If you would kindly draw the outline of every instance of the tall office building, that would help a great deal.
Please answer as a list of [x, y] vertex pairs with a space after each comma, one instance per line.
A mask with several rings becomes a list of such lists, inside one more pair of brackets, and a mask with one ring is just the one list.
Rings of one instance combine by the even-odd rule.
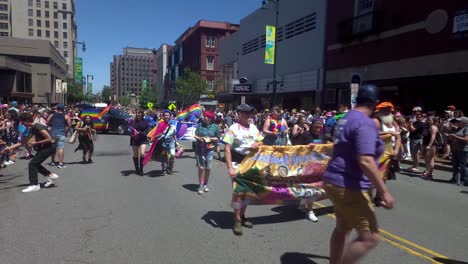
[[70, 78], [73, 74], [74, 63], [74, 58], [76, 54], [76, 48], [77, 28], [75, 20], [75, 0], [0, 0], [0, 36], [17, 38], [49, 40], [65, 59], [68, 66], [68, 74]]
[[123, 48], [123, 55], [114, 55], [113, 61], [110, 65], [111, 89], [111, 93], [116, 96], [114, 99], [115, 100], [122, 96], [127, 96], [135, 93], [138, 99], [142, 92], [143, 83], [146, 83], [148, 89], [153, 82], [152, 78], [153, 50], [144, 48]]

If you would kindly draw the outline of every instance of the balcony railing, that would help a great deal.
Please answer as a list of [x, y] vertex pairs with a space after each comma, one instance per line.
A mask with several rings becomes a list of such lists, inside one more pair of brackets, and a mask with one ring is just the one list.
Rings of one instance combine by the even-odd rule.
[[383, 13], [380, 11], [374, 11], [339, 22], [338, 27], [338, 41], [342, 43], [346, 42], [350, 42], [355, 39], [364, 37], [369, 35], [376, 34], [380, 33], [382, 31]]

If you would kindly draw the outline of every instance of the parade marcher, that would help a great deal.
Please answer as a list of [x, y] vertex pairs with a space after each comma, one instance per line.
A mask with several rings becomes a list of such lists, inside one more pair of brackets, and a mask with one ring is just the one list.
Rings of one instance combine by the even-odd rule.
[[[49, 171], [41, 165], [56, 149], [56, 144], [48, 131], [47, 127], [40, 124], [35, 124], [32, 114], [28, 113], [24, 113], [20, 115], [19, 121], [26, 127], [31, 128], [30, 137], [27, 143], [37, 151], [35, 156], [30, 161], [28, 166], [29, 168], [29, 176], [30, 186], [21, 191], [24, 192], [30, 192], [39, 191], [41, 188], [38, 181], [38, 172], [47, 177], [47, 182], [45, 183], [45, 187], [50, 187], [59, 176], [56, 174]], [[3, 150], [5, 152], [13, 150], [21, 146], [23, 143], [18, 143]]]
[[456, 133], [450, 134], [448, 136], [452, 143], [452, 152], [453, 172], [453, 176], [451, 180], [454, 183], [457, 179], [457, 175], [459, 175], [458, 183], [464, 180], [465, 182], [465, 186], [468, 186], [467, 159], [468, 161], [468, 117], [461, 117], [456, 119], [457, 123], [458, 130]]
[[425, 124], [422, 121], [422, 113], [419, 111], [420, 107], [415, 107], [413, 110], [414, 115], [414, 119], [410, 119], [409, 128], [410, 133], [409, 137], [410, 141], [410, 151], [413, 162], [413, 164], [409, 171], [416, 173], [419, 172], [419, 156], [418, 158], [419, 153], [422, 149], [423, 133]]
[[[394, 107], [392, 103], [388, 102], [383, 102], [376, 106], [376, 116], [378, 117], [373, 119], [379, 131], [379, 133], [384, 144], [384, 151], [379, 160], [379, 170], [381, 174], [383, 182], [386, 183], [388, 179], [395, 178], [389, 174], [397, 172], [398, 160], [401, 144], [401, 139], [399, 126], [394, 120], [392, 112], [394, 111]], [[377, 192], [373, 200], [375, 205], [378, 206], [384, 205], [380, 195]]]
[[161, 133], [157, 139], [159, 147], [156, 147], [155, 154], [156, 160], [160, 160], [162, 169], [163, 175], [169, 174], [173, 174], [174, 162], [174, 158], [176, 151], [176, 141], [177, 143], [176, 134], [176, 129], [174, 125], [170, 124], [171, 118], [171, 113], [168, 109], [163, 112], [163, 119], [158, 124], [158, 128], [161, 129]]
[[423, 152], [425, 163], [426, 168], [425, 172], [421, 175], [422, 179], [431, 180], [433, 179], [433, 174], [435, 158], [438, 145], [437, 139], [436, 138], [439, 132], [438, 125], [438, 121], [434, 116], [429, 116], [426, 121], [426, 122], [423, 134]]
[[[336, 216], [336, 226], [330, 240], [330, 264], [355, 263], [377, 245], [379, 239], [377, 221], [369, 193], [369, 188], [375, 187], [385, 203], [385, 208], [392, 208], [394, 200], [381, 178], [377, 165], [378, 160], [384, 149], [377, 127], [370, 117], [378, 99], [377, 87], [373, 85], [364, 85], [359, 88], [356, 99], [356, 107], [348, 112], [343, 118], [338, 121], [335, 131], [335, 141], [332, 158], [323, 177], [325, 190], [328, 196], [333, 204]], [[345, 250], [345, 242], [352, 229], [357, 230], [358, 236]]]
[[144, 117], [144, 112], [141, 110], [137, 110], [135, 119], [131, 122], [130, 126], [134, 129], [135, 133], [132, 133], [130, 139], [130, 144], [133, 150], [133, 161], [135, 169], [135, 173], [141, 176], [144, 176], [143, 167], [144, 167], [143, 162], [143, 158], [146, 152], [146, 145], [148, 144], [147, 135], [148, 131], [149, 133], [150, 126], [148, 122]]
[[199, 185], [198, 194], [202, 194], [205, 192], [209, 192], [208, 183], [210, 175], [213, 160], [214, 152], [215, 147], [218, 143], [220, 136], [219, 126], [214, 122], [214, 113], [210, 111], [204, 111], [203, 114], [203, 122], [200, 123], [195, 132], [196, 147], [196, 151], [195, 155], [196, 159], [196, 164], [198, 168]]
[[324, 126], [323, 121], [321, 118], [314, 118], [312, 121], [310, 129], [310, 142], [308, 143], [323, 144], [324, 144], [328, 142], [328, 140], [326, 138], [323, 127]]
[[274, 106], [271, 110], [271, 114], [266, 120], [263, 127], [263, 132], [265, 136], [263, 144], [268, 145], [287, 145], [287, 136], [289, 131], [288, 126], [286, 120], [282, 118], [281, 111], [280, 107]]
[[[88, 115], [87, 114], [82, 122], [78, 122], [75, 126], [75, 130], [78, 131], [79, 135], [78, 134], [79, 145], [75, 151], [75, 152], [80, 149], [82, 150], [83, 154], [83, 159], [82, 157], [83, 162], [87, 162], [89, 163], [93, 162], [92, 157], [94, 152], [94, 148], [93, 135], [97, 133], [96, 132], [92, 118]], [[88, 155], [88, 159], [86, 159], [87, 154]]]
[[[249, 119], [253, 113], [254, 108], [246, 104], [242, 104], [237, 107], [238, 117], [238, 123], [234, 124], [229, 128], [222, 141], [225, 143], [225, 157], [229, 175], [232, 179], [236, 177], [239, 163], [245, 158], [245, 156], [262, 145], [263, 137], [255, 125], [249, 123]], [[233, 231], [235, 235], [243, 235], [242, 226], [252, 229], [253, 225], [245, 216], [247, 205], [246, 195], [242, 194], [233, 193], [232, 200], [232, 205], [234, 209], [234, 221]]]
[[[60, 103], [56, 107], [56, 112], [52, 114], [48, 117], [47, 122], [51, 128], [51, 133], [54, 138], [56, 145], [57, 151], [51, 155], [51, 161], [50, 166], [56, 166], [61, 169], [66, 167], [63, 162], [64, 158], [64, 152], [66, 133], [67, 129], [71, 127], [71, 120], [69, 116], [64, 113], [64, 109], [65, 109], [64, 105]], [[57, 166], [55, 158], [56, 153], [58, 157], [59, 162]]]

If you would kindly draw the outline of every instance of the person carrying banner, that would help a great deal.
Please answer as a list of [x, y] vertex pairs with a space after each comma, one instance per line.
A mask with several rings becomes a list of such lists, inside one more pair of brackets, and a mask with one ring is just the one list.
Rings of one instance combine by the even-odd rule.
[[[336, 216], [336, 226], [331, 236], [330, 245], [330, 264], [355, 263], [377, 246], [379, 239], [377, 221], [369, 192], [372, 187], [376, 188], [383, 201], [383, 206], [388, 209], [393, 208], [394, 200], [383, 181], [377, 165], [378, 161], [384, 150], [384, 146], [380, 138], [378, 129], [370, 117], [375, 107], [378, 97], [378, 88], [373, 85], [364, 85], [358, 89], [356, 100], [356, 107], [348, 112], [343, 118], [338, 121], [335, 131], [335, 141], [332, 158], [323, 177], [325, 190], [328, 196], [333, 204]], [[345, 242], [352, 229], [356, 229], [358, 236], [344, 251]]]
[[215, 116], [212, 111], [205, 111], [203, 114], [203, 120], [196, 129], [194, 137], [196, 141], [195, 155], [196, 159], [196, 164], [198, 168], [199, 184], [198, 194], [202, 195], [205, 192], [209, 192], [208, 182], [210, 175], [211, 169], [214, 153], [215, 148], [218, 143], [220, 136], [219, 126], [215, 122], [214, 124]]
[[[250, 124], [249, 119], [253, 114], [254, 108], [246, 104], [242, 104], [237, 107], [238, 117], [238, 122], [230, 126], [222, 141], [225, 143], [225, 157], [230, 177], [233, 179], [237, 176], [237, 171], [239, 163], [243, 160], [248, 153], [253, 150], [258, 149], [262, 144], [263, 137], [260, 132], [254, 124]], [[234, 222], [233, 231], [235, 235], [242, 235], [243, 233], [242, 227], [252, 228], [253, 224], [245, 218], [245, 213], [247, 206], [246, 196], [242, 194], [233, 193], [232, 198], [232, 205], [234, 209]]]
[[130, 127], [133, 128], [130, 139], [130, 144], [133, 150], [133, 161], [135, 169], [135, 174], [142, 176], [144, 175], [143, 168], [144, 167], [143, 162], [143, 158], [146, 152], [146, 145], [148, 144], [147, 135], [150, 128], [149, 122], [144, 118], [144, 114], [143, 110], [138, 110], [136, 114], [136, 118], [131, 122]]

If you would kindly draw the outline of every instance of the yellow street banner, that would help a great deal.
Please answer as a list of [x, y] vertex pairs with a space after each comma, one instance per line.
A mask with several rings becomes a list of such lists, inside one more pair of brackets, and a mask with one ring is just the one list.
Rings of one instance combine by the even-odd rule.
[[261, 146], [257, 152], [249, 154], [240, 164], [238, 174], [234, 181], [233, 189], [234, 193], [245, 194], [249, 199], [249, 204], [283, 204], [296, 201], [302, 199], [313, 199], [316, 201], [327, 198], [325, 192], [322, 188], [322, 177], [331, 158], [333, 149], [333, 144], [317, 144], [312, 147], [307, 145], [299, 146]]
[[267, 25], [266, 28], [266, 37], [265, 56], [265, 64], [275, 64], [274, 57], [275, 51], [276, 31], [276, 27]]

